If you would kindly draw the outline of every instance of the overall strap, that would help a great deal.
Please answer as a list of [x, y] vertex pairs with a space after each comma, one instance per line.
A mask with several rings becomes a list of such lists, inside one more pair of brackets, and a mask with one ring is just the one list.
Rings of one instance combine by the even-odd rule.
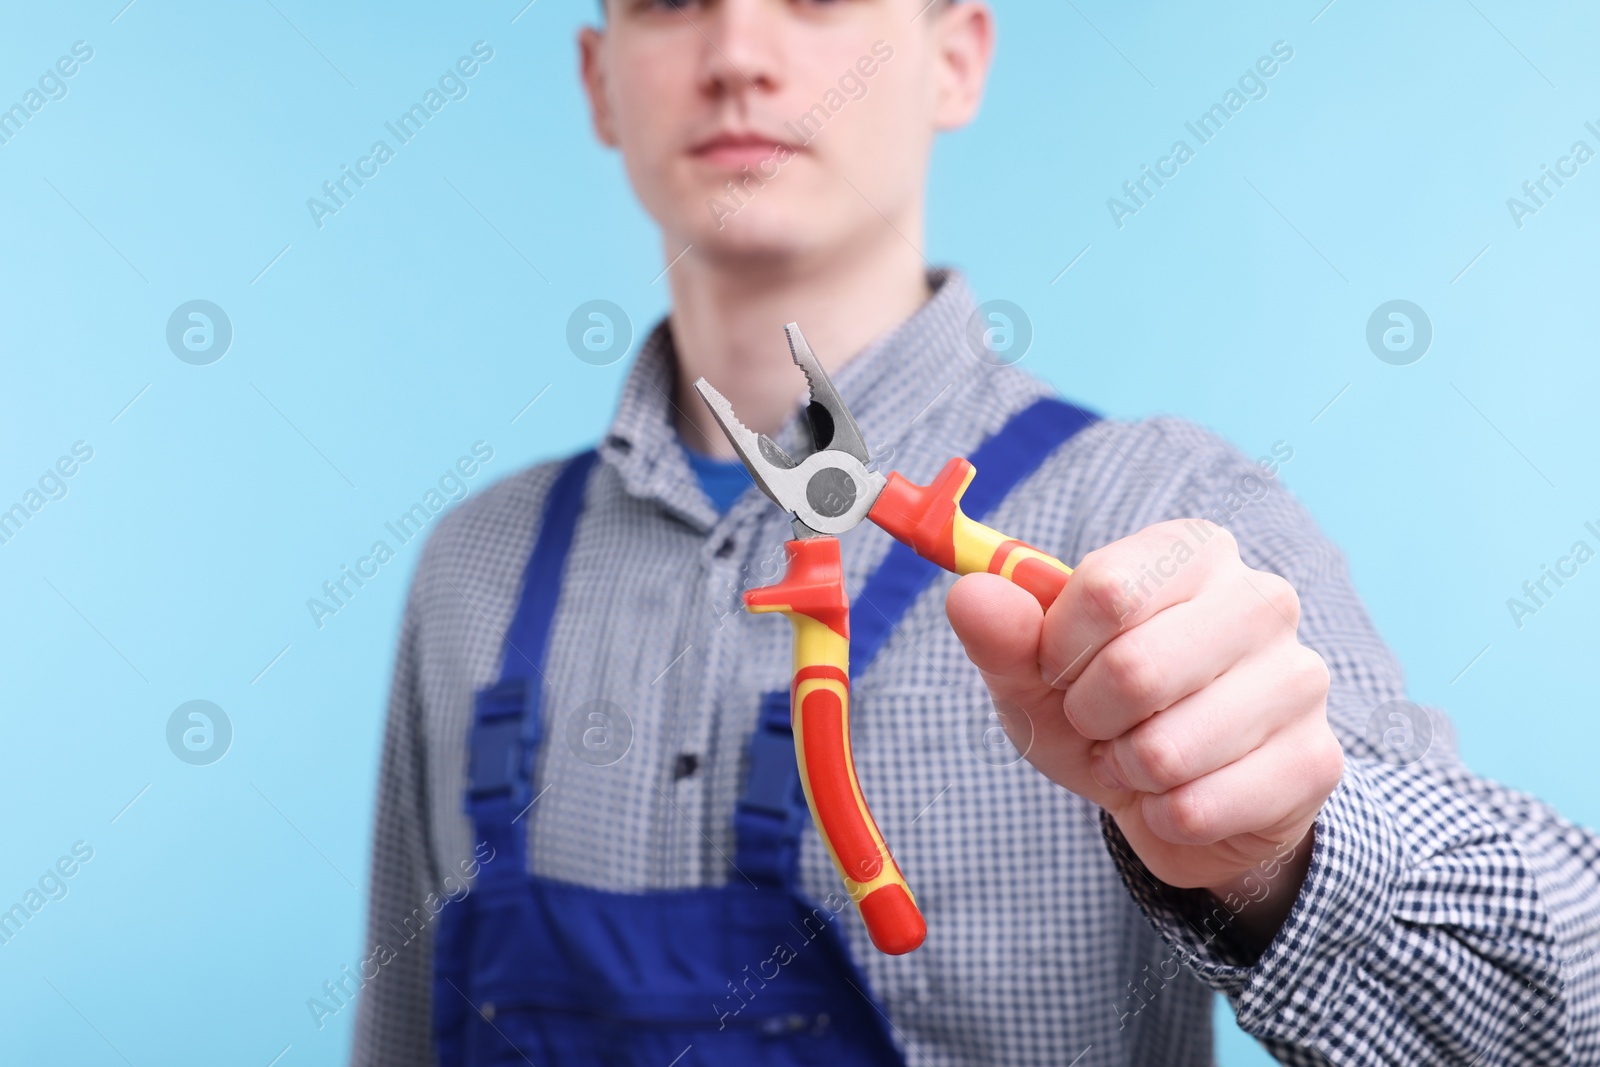
[[743, 793], [735, 804], [735, 871], [759, 885], [788, 886], [796, 866], [800, 838], [810, 818], [799, 777], [791, 721], [790, 691], [778, 690], [760, 694], [757, 723], [748, 747], [748, 765]]
[[520, 879], [526, 870], [526, 833], [515, 824], [532, 800], [531, 781], [534, 759], [543, 738], [544, 663], [566, 562], [583, 504], [584, 492], [597, 455], [592, 449], [568, 460], [547, 494], [541, 526], [524, 573], [522, 591], [504, 643], [500, 681], [476, 692], [469, 744], [468, 781], [464, 805], [479, 840], [489, 843], [500, 862], [483, 865], [480, 878], [493, 881]]
[[[800, 837], [809, 819], [795, 759], [789, 692], [780, 690], [761, 695], [757, 726], [750, 743], [747, 782], [735, 810], [736, 868], [756, 883], [791, 885], [795, 875]], [[961, 502], [964, 513], [980, 522], [1023, 480], [1036, 471], [1050, 454], [1081, 430], [1099, 420], [1097, 415], [1057, 398], [1042, 398], [1013, 416], [967, 457], [978, 471]], [[908, 609], [943, 571], [900, 542], [894, 542], [884, 560], [863, 584], [851, 607], [850, 667], [854, 677], [866, 671]]]

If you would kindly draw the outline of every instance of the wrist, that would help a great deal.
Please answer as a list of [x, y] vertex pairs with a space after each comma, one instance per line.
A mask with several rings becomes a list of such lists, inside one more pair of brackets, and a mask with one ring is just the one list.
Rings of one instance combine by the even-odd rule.
[[1279, 843], [1276, 853], [1221, 884], [1205, 887], [1210, 894], [1234, 915], [1233, 927], [1236, 941], [1253, 956], [1259, 956], [1272, 941], [1292, 910], [1308, 872], [1312, 850], [1314, 830], [1309, 827], [1300, 841]]

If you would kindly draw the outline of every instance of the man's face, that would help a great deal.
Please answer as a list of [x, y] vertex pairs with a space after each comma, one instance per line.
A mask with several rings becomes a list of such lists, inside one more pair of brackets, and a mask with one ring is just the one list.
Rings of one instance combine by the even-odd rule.
[[668, 238], [669, 249], [692, 243], [700, 255], [752, 262], [841, 247], [890, 225], [919, 232], [924, 174], [934, 132], [964, 122], [977, 106], [960, 74], [952, 74], [945, 0], [753, 0], [610, 0], [606, 28], [584, 31], [580, 39], [586, 83], [599, 138], [620, 149], [632, 186]]

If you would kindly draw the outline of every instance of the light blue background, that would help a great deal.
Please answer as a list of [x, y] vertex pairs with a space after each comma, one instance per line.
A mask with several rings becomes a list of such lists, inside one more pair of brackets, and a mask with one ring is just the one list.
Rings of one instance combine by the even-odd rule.
[[[638, 336], [665, 309], [656, 236], [611, 155], [592, 142], [577, 87], [573, 37], [592, 0], [474, 3], [433, 10], [256, 0], [228, 5], [112, 0], [87, 5], [7, 4], [0, 42], [0, 104], [10, 104], [79, 39], [95, 56], [0, 151], [0, 508], [12, 504], [78, 439], [95, 455], [0, 552], [0, 603], [4, 603], [0, 904], [9, 905], [78, 839], [95, 855], [0, 953], [6, 1058], [21, 1062], [297, 1065], [342, 1063], [354, 1011], [316, 1030], [304, 1002], [360, 952], [371, 802], [388, 671], [415, 540], [319, 631], [304, 604], [480, 439], [495, 450], [471, 491], [528, 463], [593, 442], [609, 417], [626, 361], [600, 369], [573, 358], [563, 339], [571, 309], [600, 296], [628, 308]], [[1505, 602], [1600, 520], [1594, 410], [1600, 161], [1592, 162], [1519, 230], [1505, 202], [1600, 120], [1599, 27], [1593, 6], [1480, 0], [1389, 5], [1359, 1], [1211, 4], [1001, 3], [999, 60], [981, 119], [937, 149], [927, 257], [964, 267], [981, 297], [1013, 299], [1031, 314], [1037, 338], [1023, 365], [1116, 417], [1177, 412], [1217, 429], [1254, 455], [1285, 439], [1296, 451], [1283, 476], [1345, 550], [1377, 622], [1408, 666], [1413, 696], [1451, 711], [1469, 763], [1595, 825], [1597, 562], [1518, 630]], [[479, 39], [494, 47], [494, 60], [320, 232], [304, 204]], [[1279, 39], [1295, 56], [1147, 207], [1118, 230], [1104, 204]], [[1363, 340], [1371, 310], [1392, 297], [1418, 302], [1436, 329], [1431, 351], [1411, 367], [1380, 363]], [[222, 705], [236, 730], [231, 752], [209, 768], [181, 764], [164, 742], [172, 709], [197, 697]], [[210, 367], [180, 363], [163, 340], [169, 314], [195, 297], [221, 304], [236, 330], [230, 352]], [[1218, 1044], [1223, 1064], [1267, 1062], [1228, 1022]]]

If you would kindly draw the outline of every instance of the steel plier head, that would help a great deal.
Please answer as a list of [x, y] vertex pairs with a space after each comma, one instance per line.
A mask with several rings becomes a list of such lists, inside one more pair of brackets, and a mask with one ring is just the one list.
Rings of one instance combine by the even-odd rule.
[[702, 377], [694, 385], [759, 488], [781, 508], [792, 514], [796, 539], [842, 534], [863, 522], [885, 487], [887, 478], [869, 468], [869, 450], [857, 424], [795, 322], [784, 327], [793, 361], [805, 373], [809, 388], [806, 411], [813, 451], [798, 462], [768, 436], [751, 431], [739, 420], [728, 400]]

